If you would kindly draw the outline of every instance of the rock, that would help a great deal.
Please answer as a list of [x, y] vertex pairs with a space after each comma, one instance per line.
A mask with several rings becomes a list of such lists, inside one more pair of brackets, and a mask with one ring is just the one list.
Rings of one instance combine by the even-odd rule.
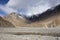
[[0, 27], [14, 27], [14, 25], [10, 22], [6, 20], [4, 20], [0, 15]]

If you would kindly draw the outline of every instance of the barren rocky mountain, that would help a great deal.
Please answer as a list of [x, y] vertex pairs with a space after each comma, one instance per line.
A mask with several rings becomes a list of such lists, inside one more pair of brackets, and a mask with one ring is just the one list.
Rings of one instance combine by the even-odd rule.
[[14, 27], [14, 25], [8, 21], [6, 20], [4, 20], [0, 15], [0, 27]]
[[23, 18], [22, 19], [20, 15], [20, 18], [19, 15], [15, 13], [8, 14], [7, 16], [3, 17], [4, 19], [10, 22], [16, 27], [38, 27], [49, 28], [47, 27], [51, 28], [49, 27], [55, 27], [60, 26], [60, 12], [56, 12], [55, 14], [50, 16], [50, 17], [45, 18], [45, 19], [34, 22], [30, 23], [26, 22], [28, 21]]
[[[38, 16], [37, 18], [34, 14], [31, 18], [24, 16], [24, 17], [21, 15], [13, 12], [9, 14], [7, 14], [7, 15], [3, 17], [3, 19], [10, 22], [16, 27], [40, 27], [47, 28], [56, 27], [60, 26], [60, 5], [56, 6], [58, 7], [54, 7], [56, 8], [53, 10], [50, 9], [45, 12], [43, 12], [43, 13], [38, 15]], [[5, 25], [5, 24], [4, 23], [4, 25]]]
[[25, 19], [24, 19], [20, 16], [17, 14], [13, 12], [13, 13], [8, 14], [7, 16], [3, 17], [4, 19], [10, 22], [14, 25], [16, 26], [14, 27], [19, 27], [23, 26], [21, 27], [26, 26]]

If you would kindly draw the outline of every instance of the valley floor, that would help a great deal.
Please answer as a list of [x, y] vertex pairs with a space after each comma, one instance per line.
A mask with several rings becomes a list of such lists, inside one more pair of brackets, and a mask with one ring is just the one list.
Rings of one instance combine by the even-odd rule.
[[[32, 27], [33, 28], [29, 27], [21, 27], [19, 28], [0, 28], [0, 40], [60, 40], [60, 28], [44, 28]], [[33, 33], [33, 34], [32, 35], [32, 33]]]

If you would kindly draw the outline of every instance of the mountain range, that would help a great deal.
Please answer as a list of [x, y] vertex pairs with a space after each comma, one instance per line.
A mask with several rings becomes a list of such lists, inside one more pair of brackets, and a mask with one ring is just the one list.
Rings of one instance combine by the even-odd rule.
[[30, 22], [28, 20], [21, 16], [13, 12], [5, 16], [1, 17], [0, 18], [0, 27], [40, 27], [47, 28], [56, 27], [60, 26], [60, 12], [56, 12], [55, 14], [50, 16], [46, 18], [42, 18], [44, 19], [38, 21]]
[[14, 12], [11, 13], [6, 15], [6, 16], [1, 17], [0, 15], [0, 27], [41, 27], [45, 28], [58, 27], [60, 26], [60, 5], [56, 6], [58, 7], [54, 7], [56, 8], [53, 10], [50, 9], [45, 12], [44, 12], [41, 14], [37, 14], [37, 16], [33, 15], [30, 17], [23, 16]]

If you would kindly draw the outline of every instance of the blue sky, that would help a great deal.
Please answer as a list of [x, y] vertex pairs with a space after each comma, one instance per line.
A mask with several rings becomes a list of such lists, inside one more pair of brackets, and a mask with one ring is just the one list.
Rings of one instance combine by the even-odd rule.
[[9, 14], [13, 12], [19, 13], [19, 14], [23, 15], [30, 16], [38, 14], [40, 14], [45, 11], [59, 4], [60, 4], [60, 0], [55, 1], [57, 0], [0, 0], [0, 16], [5, 16], [3, 15]]
[[[0, 5], [4, 5], [10, 0], [0, 0]], [[1, 9], [0, 10], [0, 16], [3, 16], [7, 14]]]
[[4, 5], [10, 0], [0, 0], [0, 4], [3, 5]]

